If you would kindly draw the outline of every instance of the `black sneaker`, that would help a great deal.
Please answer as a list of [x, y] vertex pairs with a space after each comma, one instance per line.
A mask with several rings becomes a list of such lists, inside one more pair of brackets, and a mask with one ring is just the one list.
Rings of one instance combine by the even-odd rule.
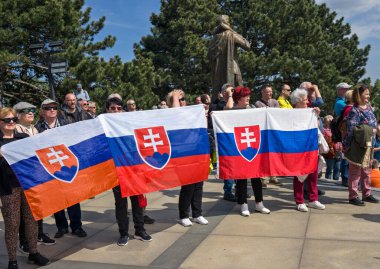
[[18, 269], [18, 266], [17, 261], [9, 261], [8, 266], [7, 268], [10, 269]]
[[69, 232], [67, 228], [62, 228], [64, 229], [59, 229], [56, 233], [54, 237], [55, 238], [60, 238], [64, 236], [64, 234], [67, 234]]
[[43, 233], [38, 236], [38, 245], [42, 245], [40, 244], [47, 245], [54, 245], [56, 243], [55, 240], [50, 238], [47, 233]]
[[134, 238], [137, 239], [138, 239], [145, 242], [152, 241], [152, 237], [145, 232], [147, 231], [143, 231], [139, 232], [136, 232]]
[[24, 254], [29, 254], [29, 247], [27, 243], [22, 243], [21, 245], [20, 243], [18, 250]]
[[357, 198], [351, 199], [350, 198], [349, 203], [353, 205], [360, 206], [365, 206], [365, 203], [356, 197]]
[[155, 219], [150, 218], [148, 215], [144, 215], [144, 224], [154, 224], [155, 220]]
[[237, 201], [236, 197], [233, 193], [229, 192], [225, 192], [224, 195], [223, 199], [227, 201], [235, 202]]
[[81, 228], [80, 228], [76, 229], [76, 230], [72, 232], [72, 234], [77, 236], [80, 237], [86, 237], [87, 235], [87, 233]]
[[372, 195], [370, 195], [361, 200], [363, 201], [373, 203], [379, 203], [379, 200]]
[[39, 266], [45, 266], [45, 265], [49, 264], [50, 260], [45, 257], [41, 255], [41, 254], [37, 252], [38, 253], [30, 254], [29, 253], [28, 262], [28, 263], [33, 264], [35, 264]]
[[119, 240], [117, 241], [117, 245], [120, 246], [126, 246], [128, 244], [128, 240], [129, 240], [128, 236], [120, 236]]

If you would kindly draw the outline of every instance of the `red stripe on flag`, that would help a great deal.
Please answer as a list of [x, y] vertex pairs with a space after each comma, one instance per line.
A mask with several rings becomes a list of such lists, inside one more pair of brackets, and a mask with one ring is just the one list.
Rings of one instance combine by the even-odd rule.
[[34, 217], [37, 220], [49, 216], [54, 213], [94, 196], [118, 185], [119, 183], [113, 159], [79, 171], [72, 183], [66, 183], [55, 179], [26, 190], [25, 194]]
[[249, 162], [240, 156], [219, 156], [219, 178], [224, 179], [239, 179], [254, 178], [272, 176], [287, 176], [304, 175], [312, 173], [317, 169], [318, 161], [318, 151], [309, 151], [311, 152], [297, 153], [265, 153], [257, 155], [253, 161]]
[[120, 185], [122, 192], [122, 196], [125, 197], [162, 190], [207, 180], [209, 171], [210, 155], [205, 153], [204, 155], [200, 155], [170, 159], [169, 163], [161, 170], [155, 169], [145, 164], [130, 166], [117, 167], [117, 170], [120, 181]]

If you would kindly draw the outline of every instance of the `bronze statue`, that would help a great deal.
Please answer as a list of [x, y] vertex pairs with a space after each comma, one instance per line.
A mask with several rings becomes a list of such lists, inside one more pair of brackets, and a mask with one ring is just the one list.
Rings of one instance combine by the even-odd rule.
[[212, 85], [212, 100], [215, 100], [223, 84], [227, 83], [233, 86], [237, 86], [242, 85], [242, 77], [237, 61], [237, 48], [240, 47], [246, 50], [250, 50], [250, 43], [245, 38], [233, 31], [230, 25], [228, 15], [221, 15], [219, 18], [219, 24], [214, 31], [214, 38], [211, 40], [209, 50], [209, 57], [211, 69]]

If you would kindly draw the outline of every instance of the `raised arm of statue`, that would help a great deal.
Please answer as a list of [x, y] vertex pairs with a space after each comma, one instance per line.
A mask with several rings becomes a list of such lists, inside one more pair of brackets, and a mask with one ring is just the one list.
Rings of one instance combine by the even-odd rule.
[[249, 51], [251, 48], [250, 49], [250, 44], [244, 37], [239, 34], [235, 32], [234, 31], [234, 36], [235, 44], [244, 49], [245, 50]]

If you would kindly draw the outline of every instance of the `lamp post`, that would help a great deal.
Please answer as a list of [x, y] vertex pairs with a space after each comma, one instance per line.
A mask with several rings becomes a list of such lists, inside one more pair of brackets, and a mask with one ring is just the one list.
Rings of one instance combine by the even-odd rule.
[[63, 45], [63, 40], [53, 41], [45, 44], [43, 43], [31, 44], [28, 49], [35, 50], [42, 50], [42, 54], [44, 62], [44, 64], [48, 66], [47, 71], [47, 77], [49, 85], [49, 96], [52, 100], [56, 100], [54, 85], [54, 79], [53, 74], [65, 73], [67, 70], [68, 64], [66, 60], [60, 60], [58, 59], [53, 61], [51, 55], [55, 53], [62, 52], [61, 46]]

